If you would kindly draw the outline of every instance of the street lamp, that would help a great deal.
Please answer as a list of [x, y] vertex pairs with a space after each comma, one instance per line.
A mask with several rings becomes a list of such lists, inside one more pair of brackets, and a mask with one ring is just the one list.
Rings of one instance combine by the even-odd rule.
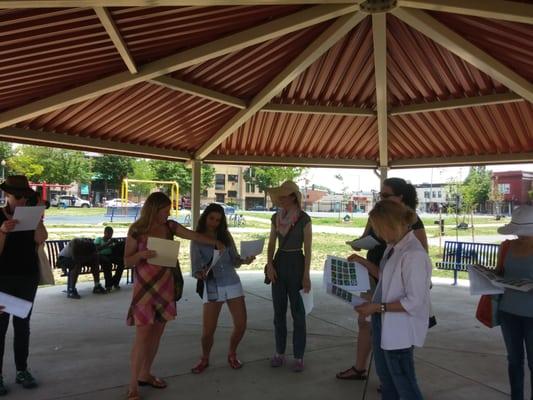
[[1, 162], [0, 162], [2, 169], [2, 181], [6, 180], [5, 179], [5, 170], [6, 162], [3, 158]]

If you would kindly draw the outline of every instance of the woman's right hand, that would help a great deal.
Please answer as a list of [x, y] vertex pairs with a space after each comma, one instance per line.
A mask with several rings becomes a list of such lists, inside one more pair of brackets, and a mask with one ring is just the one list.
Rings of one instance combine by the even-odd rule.
[[269, 279], [270, 279], [272, 283], [275, 283], [277, 279], [277, 273], [272, 263], [268, 263], [267, 266], [267, 275]]
[[363, 263], [360, 261], [365, 260], [365, 259], [359, 255], [355, 253], [353, 254], [352, 254], [346, 259], [350, 262], [354, 262]]
[[197, 271], [195, 274], [195, 278], [199, 280], [203, 280], [205, 281], [207, 277], [205, 270], [200, 270], [202, 271]]
[[146, 250], [138, 252], [138, 256], [139, 255], [141, 259], [149, 259], [154, 257], [158, 254], [155, 251], [146, 249], [148, 250]]
[[14, 219], [8, 219], [10, 220], [5, 220], [0, 227], [0, 232], [7, 234], [11, 232], [19, 222], [18, 220]]

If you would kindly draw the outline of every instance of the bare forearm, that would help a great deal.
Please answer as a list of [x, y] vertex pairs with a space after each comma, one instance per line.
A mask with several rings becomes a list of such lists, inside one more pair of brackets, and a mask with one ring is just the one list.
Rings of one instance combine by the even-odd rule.
[[48, 236], [47, 230], [42, 222], [39, 222], [34, 234], [34, 240], [38, 245], [43, 243], [47, 240]]
[[386, 312], [406, 312], [406, 310], [405, 310], [400, 302], [394, 302], [390, 303], [385, 303], [385, 308]]

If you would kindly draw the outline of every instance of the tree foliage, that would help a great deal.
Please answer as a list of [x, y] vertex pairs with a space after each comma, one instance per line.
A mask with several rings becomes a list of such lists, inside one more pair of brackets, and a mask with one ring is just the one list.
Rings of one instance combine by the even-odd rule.
[[265, 196], [265, 205], [267, 195], [266, 190], [269, 188], [278, 186], [286, 180], [290, 180], [294, 181], [304, 173], [305, 169], [297, 167], [258, 167], [254, 166], [247, 169], [244, 174], [245, 181], [251, 184], [258, 186], [259, 190], [263, 192]]
[[134, 172], [134, 159], [130, 157], [119, 156], [115, 155], [103, 155], [103, 156], [95, 158], [93, 165], [93, 173], [99, 178], [111, 184], [115, 188], [119, 188], [122, 180]]
[[[153, 161], [152, 164], [155, 176], [157, 180], [172, 181], [176, 181], [179, 186], [180, 194], [190, 194], [192, 183], [192, 171], [183, 164], [179, 162], [161, 161]], [[201, 171], [201, 191], [206, 190], [213, 185], [215, 174], [215, 168], [206, 164], [202, 164]]]
[[460, 192], [466, 211], [470, 212], [476, 209], [480, 205], [484, 204], [489, 198], [491, 191], [492, 182], [491, 175], [491, 171], [486, 169], [486, 167], [483, 166], [479, 167], [471, 167], [468, 175], [464, 182], [460, 188]]

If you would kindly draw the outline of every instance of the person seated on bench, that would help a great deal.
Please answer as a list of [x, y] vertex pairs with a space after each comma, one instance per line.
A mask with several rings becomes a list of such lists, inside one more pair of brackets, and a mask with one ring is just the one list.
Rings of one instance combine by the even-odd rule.
[[[107, 291], [111, 291], [113, 287], [118, 291], [120, 288], [120, 282], [124, 268], [124, 263], [123, 259], [124, 253], [124, 244], [113, 239], [113, 227], [107, 226], [104, 230], [104, 236], [96, 238], [94, 241], [98, 255], [98, 259], [104, 273], [105, 287]], [[114, 276], [112, 274], [112, 264], [116, 264], [117, 267]]]
[[94, 283], [93, 293], [100, 294], [104, 294], [108, 292], [100, 285], [99, 274], [99, 269], [98, 258], [96, 248], [92, 239], [80, 238], [74, 238], [60, 251], [57, 262], [57, 266], [68, 271], [67, 286], [67, 298], [80, 299], [81, 297], [78, 293], [76, 287], [77, 280], [83, 266], [89, 266], [93, 275]]

